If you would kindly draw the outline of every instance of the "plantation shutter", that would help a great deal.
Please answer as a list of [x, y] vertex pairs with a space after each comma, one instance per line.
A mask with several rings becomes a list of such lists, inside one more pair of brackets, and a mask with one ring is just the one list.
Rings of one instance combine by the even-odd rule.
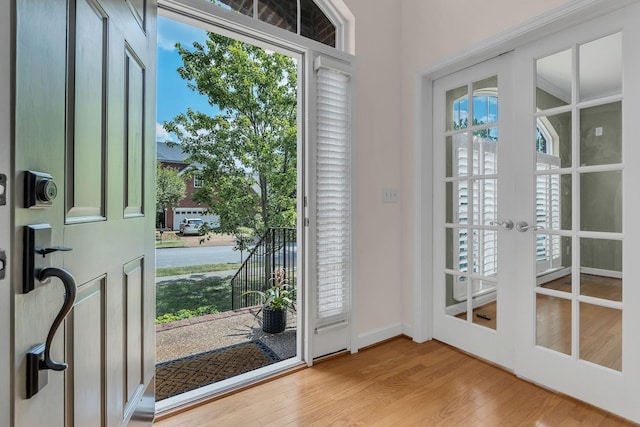
[[350, 74], [324, 65], [322, 61], [317, 60], [315, 64], [317, 83], [317, 134], [316, 157], [316, 267], [317, 271], [316, 332], [348, 325], [351, 308], [351, 103]]
[[[556, 230], [560, 229], [560, 174], [546, 174], [536, 176], [536, 225], [542, 229]], [[536, 237], [536, 250], [537, 272], [541, 273], [560, 267], [561, 254], [560, 236], [552, 235], [538, 234]], [[561, 165], [559, 157], [537, 152], [537, 158], [536, 167], [538, 171], [548, 171], [560, 168]]]
[[[453, 207], [458, 223], [467, 225], [471, 216], [473, 224], [484, 224], [488, 222], [487, 218], [495, 218], [497, 214], [497, 179], [473, 180], [471, 185], [469, 180], [465, 179], [454, 183]], [[476, 230], [469, 236], [469, 229], [463, 227], [458, 229], [454, 241], [454, 252], [457, 256], [457, 269], [462, 272], [469, 272], [486, 276], [495, 276], [497, 272], [497, 233], [480, 233]], [[471, 142], [472, 149], [472, 168], [473, 175], [497, 175], [497, 141], [473, 135]], [[464, 176], [468, 174], [470, 158], [468, 146], [470, 142], [467, 134], [455, 134], [453, 140], [452, 160], [457, 176]], [[453, 298], [457, 301], [465, 301], [467, 297], [467, 278], [463, 276], [456, 276], [453, 288]], [[473, 249], [474, 256], [472, 266], [469, 265], [469, 249]], [[474, 289], [471, 294], [475, 295], [485, 289]], [[470, 200], [472, 208], [470, 213]]]

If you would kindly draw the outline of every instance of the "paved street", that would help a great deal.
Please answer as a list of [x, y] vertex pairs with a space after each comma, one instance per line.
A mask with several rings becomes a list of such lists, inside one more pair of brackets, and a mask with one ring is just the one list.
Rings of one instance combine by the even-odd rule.
[[[240, 262], [240, 251], [233, 251], [233, 246], [203, 246], [201, 247], [166, 248], [156, 249], [156, 268], [171, 267], [176, 267], [193, 265]], [[247, 254], [245, 250], [243, 257]]]

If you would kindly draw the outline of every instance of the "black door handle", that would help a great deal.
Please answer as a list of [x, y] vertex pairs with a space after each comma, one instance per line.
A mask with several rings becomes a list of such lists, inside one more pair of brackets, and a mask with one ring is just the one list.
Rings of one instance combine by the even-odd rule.
[[61, 280], [65, 288], [65, 297], [64, 302], [53, 323], [50, 329], [44, 344], [39, 344], [33, 347], [27, 354], [27, 398], [30, 398], [46, 385], [47, 381], [46, 372], [40, 372], [50, 370], [61, 371], [67, 369], [67, 364], [54, 361], [51, 357], [50, 353], [53, 340], [59, 327], [73, 307], [76, 298], [77, 290], [74, 278], [68, 271], [58, 267], [48, 267], [43, 269], [39, 272], [38, 279], [41, 281], [51, 277], [55, 277]]

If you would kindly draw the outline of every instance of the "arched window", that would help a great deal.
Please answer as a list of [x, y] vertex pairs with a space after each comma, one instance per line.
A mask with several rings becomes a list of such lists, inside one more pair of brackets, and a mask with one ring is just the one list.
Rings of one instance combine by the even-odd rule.
[[214, 0], [213, 3], [223, 8], [236, 11], [240, 13], [319, 42], [332, 47], [336, 47], [336, 26], [316, 3], [312, 0]]

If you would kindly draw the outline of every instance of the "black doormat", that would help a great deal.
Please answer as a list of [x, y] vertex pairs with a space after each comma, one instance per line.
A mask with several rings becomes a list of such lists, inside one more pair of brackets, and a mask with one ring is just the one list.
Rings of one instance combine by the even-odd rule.
[[254, 340], [211, 351], [198, 354], [171, 361], [161, 363], [156, 365], [156, 401], [158, 401], [192, 390], [265, 366], [272, 364], [281, 360], [275, 352], [262, 342], [258, 340]]

